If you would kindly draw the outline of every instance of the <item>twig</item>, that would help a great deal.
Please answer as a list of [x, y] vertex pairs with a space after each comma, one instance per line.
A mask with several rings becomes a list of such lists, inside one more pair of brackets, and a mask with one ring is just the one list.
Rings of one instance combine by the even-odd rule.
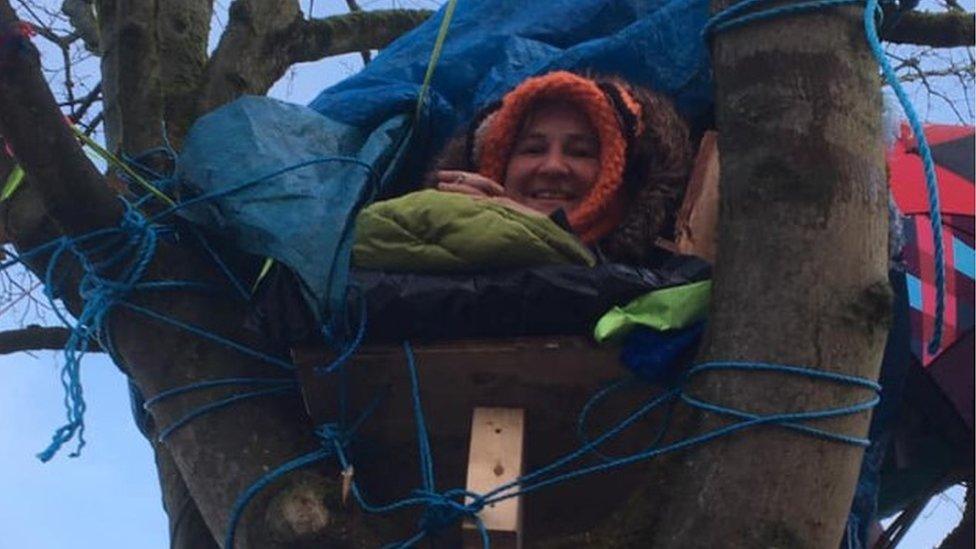
[[[349, 8], [350, 12], [358, 12], [363, 10], [358, 4], [356, 0], [346, 0], [346, 3]], [[367, 49], [360, 52], [363, 62], [364, 66], [370, 63], [371, 59], [371, 52]], [[313, 5], [315, 0], [311, 0]]]

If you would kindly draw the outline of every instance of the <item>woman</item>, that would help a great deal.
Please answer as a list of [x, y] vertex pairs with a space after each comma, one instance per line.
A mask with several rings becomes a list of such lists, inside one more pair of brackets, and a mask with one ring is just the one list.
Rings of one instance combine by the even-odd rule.
[[654, 250], [653, 243], [666, 227], [690, 171], [691, 151], [688, 129], [665, 96], [631, 86], [617, 79], [590, 78], [560, 70], [526, 80], [475, 119], [467, 132], [450, 142], [436, 164], [433, 179], [437, 189], [489, 198], [564, 220], [583, 242], [601, 251], [609, 260], [632, 263], [645, 263]]

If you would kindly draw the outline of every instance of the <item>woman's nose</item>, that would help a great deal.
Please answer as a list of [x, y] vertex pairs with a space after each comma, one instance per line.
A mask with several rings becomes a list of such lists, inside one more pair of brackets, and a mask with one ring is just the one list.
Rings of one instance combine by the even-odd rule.
[[551, 150], [545, 155], [539, 168], [539, 171], [546, 174], [561, 175], [568, 173], [570, 169], [567, 161], [567, 157], [561, 151], [557, 150]]

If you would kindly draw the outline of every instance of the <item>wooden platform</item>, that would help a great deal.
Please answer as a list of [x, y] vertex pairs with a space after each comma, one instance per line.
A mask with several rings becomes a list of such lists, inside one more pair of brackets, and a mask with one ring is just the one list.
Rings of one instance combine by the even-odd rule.
[[[618, 348], [599, 348], [582, 337], [553, 337], [480, 341], [461, 341], [414, 345], [424, 407], [431, 439], [438, 490], [465, 487], [472, 413], [476, 406], [525, 409], [525, 443], [524, 470], [530, 473], [580, 446], [575, 427], [579, 412], [594, 393], [626, 373], [618, 361]], [[380, 394], [386, 395], [358, 434], [355, 447], [356, 477], [372, 502], [380, 503], [403, 497], [420, 484], [416, 434], [405, 354], [400, 346], [365, 346], [347, 368], [352, 416]], [[640, 464], [609, 474], [600, 474], [551, 487], [523, 497], [523, 532], [526, 546], [532, 546], [532, 541], [589, 530], [626, 499], [648, 464]], [[654, 393], [646, 386], [619, 393], [594, 411], [592, 425], [594, 434], [624, 417]], [[608, 447], [609, 452], [635, 451], [648, 445], [661, 418], [658, 413], [628, 430], [619, 442]], [[334, 378], [319, 379], [308, 405], [322, 420], [334, 416]], [[314, 352], [296, 353], [296, 360], [315, 363]], [[581, 463], [590, 466], [599, 460], [592, 455]], [[417, 516], [403, 518], [408, 529]]]

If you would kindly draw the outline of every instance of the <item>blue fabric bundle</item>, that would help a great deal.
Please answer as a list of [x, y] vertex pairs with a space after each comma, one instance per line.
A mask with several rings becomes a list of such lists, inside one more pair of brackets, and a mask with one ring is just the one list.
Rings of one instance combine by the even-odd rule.
[[621, 362], [638, 377], [653, 384], [669, 386], [676, 382], [681, 372], [681, 366], [688, 362], [681, 360], [682, 356], [696, 348], [704, 331], [705, 322], [699, 322], [686, 328], [663, 331], [646, 328], [639, 328], [630, 333], [625, 340], [621, 352]]

